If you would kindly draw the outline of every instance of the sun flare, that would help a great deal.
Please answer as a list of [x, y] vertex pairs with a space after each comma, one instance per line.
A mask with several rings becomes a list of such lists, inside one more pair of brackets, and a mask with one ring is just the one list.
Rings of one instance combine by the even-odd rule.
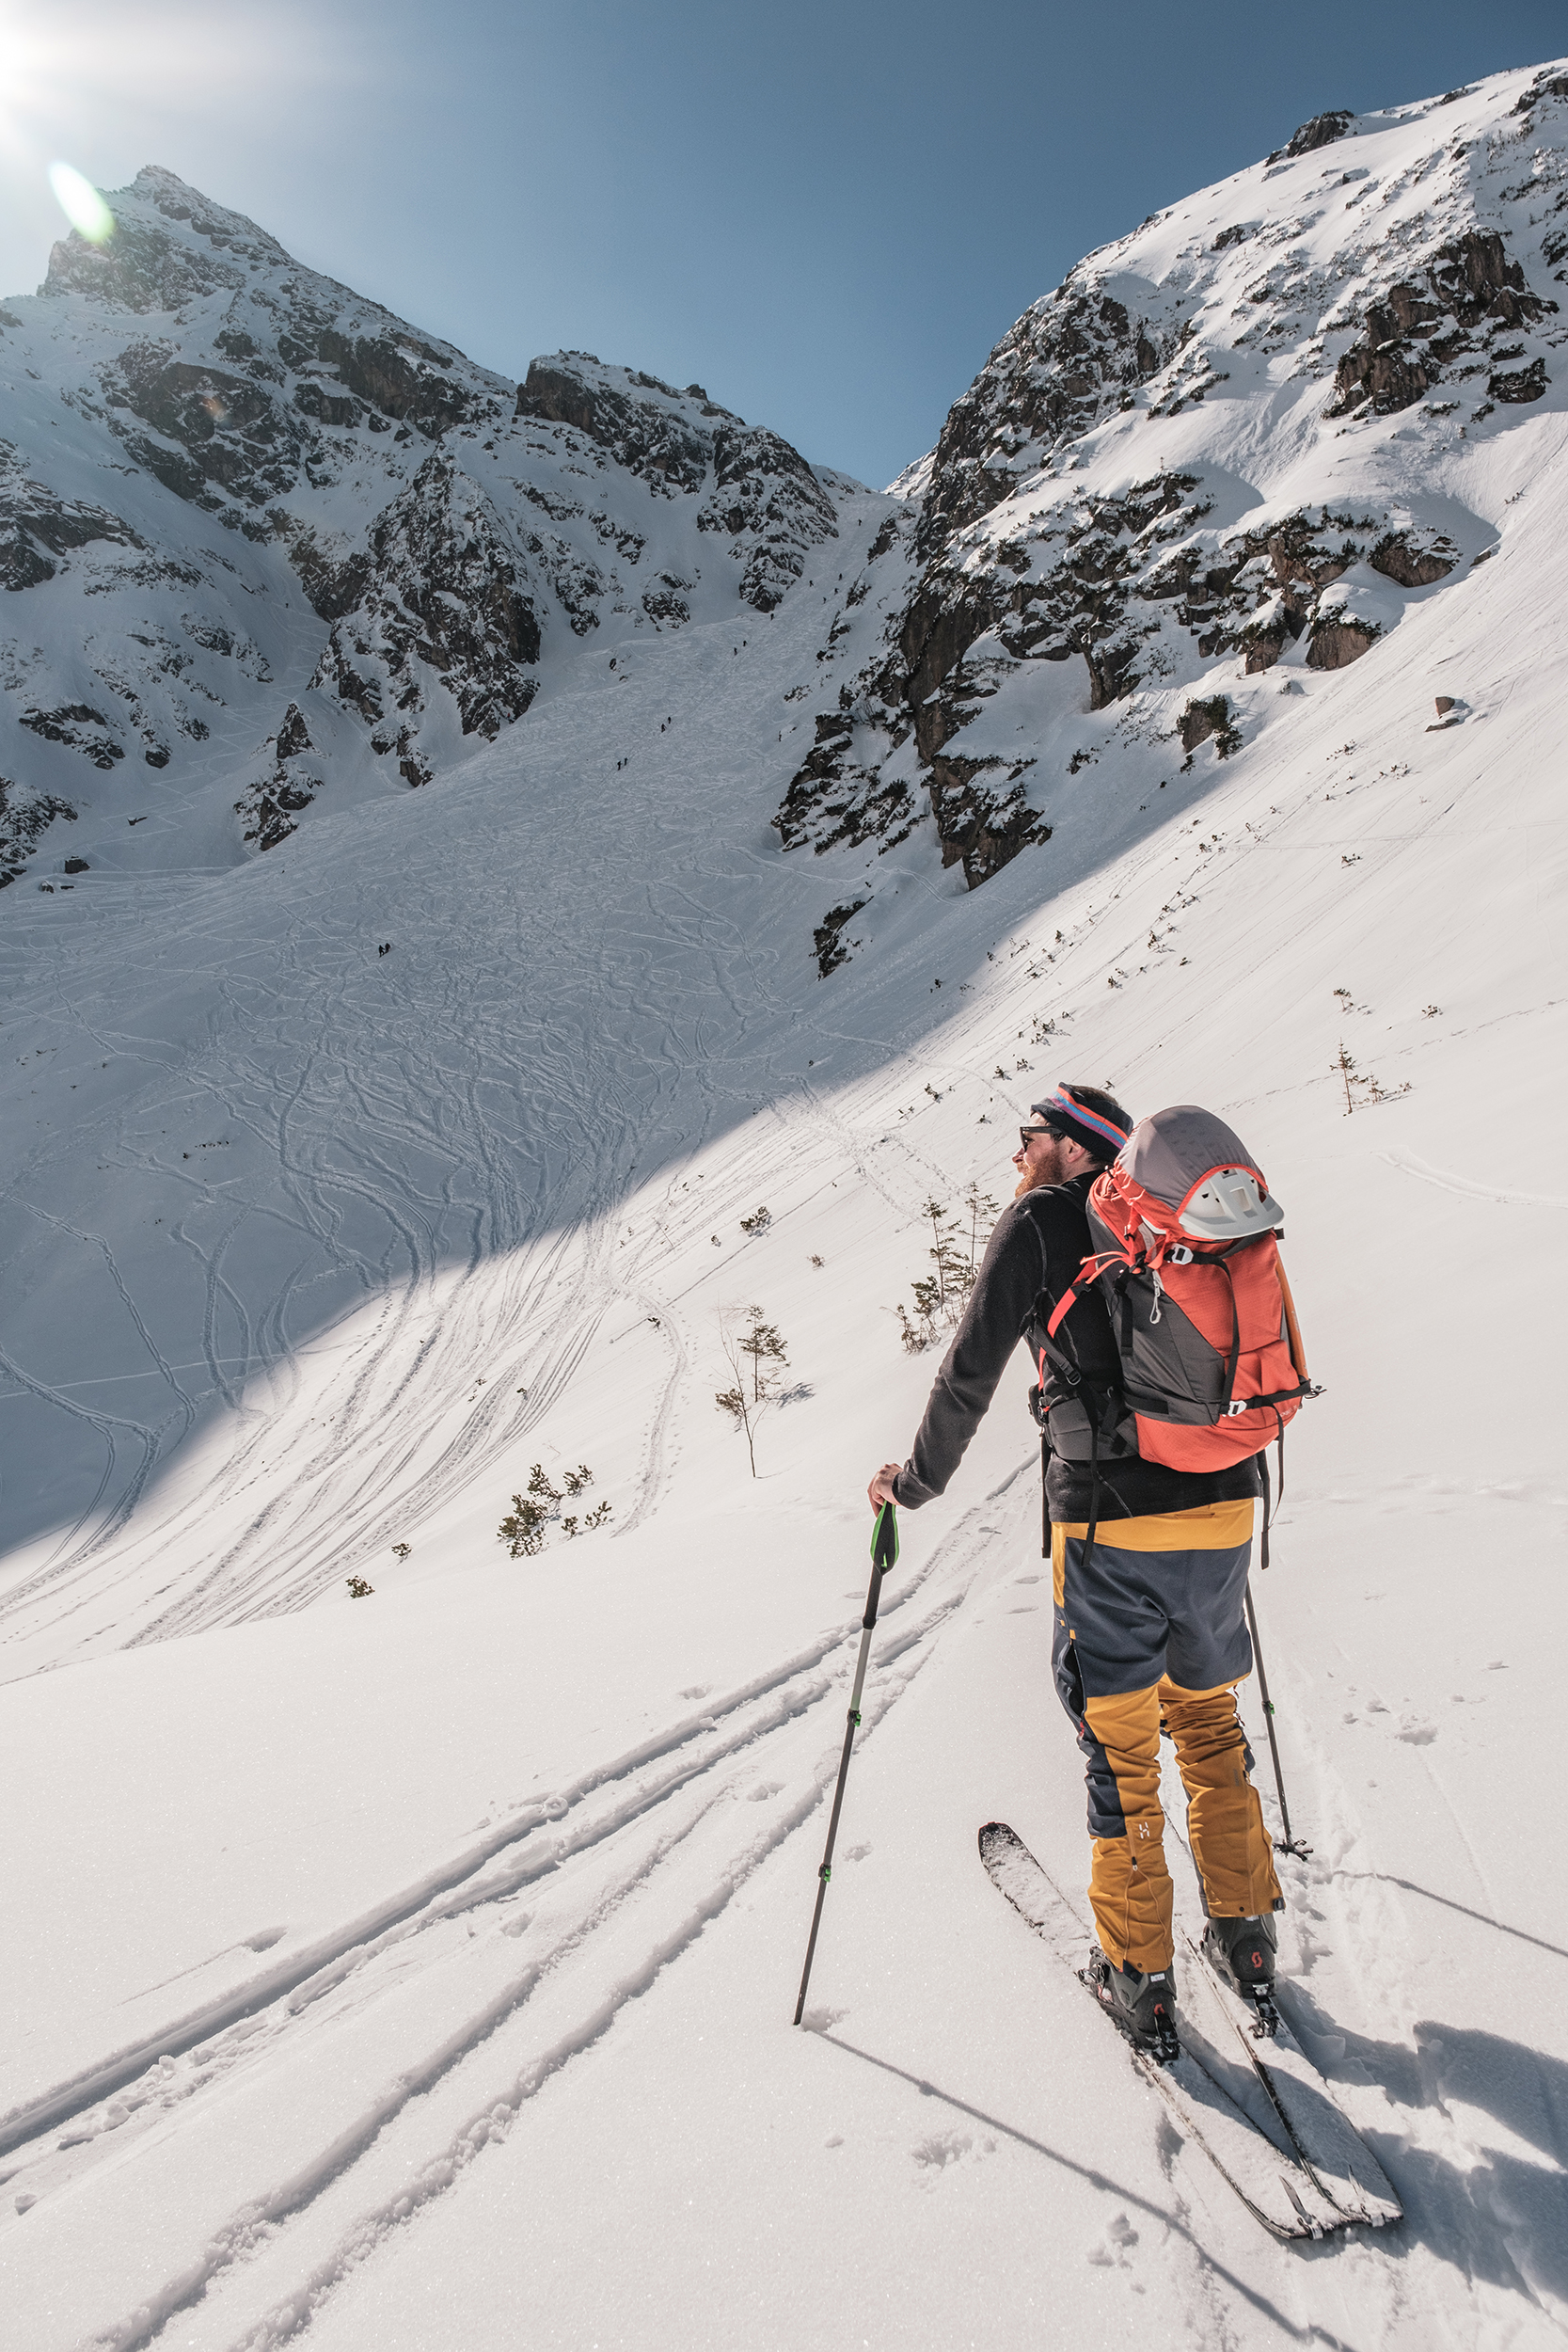
[[103, 244], [114, 231], [114, 215], [99, 191], [72, 166], [57, 161], [50, 165], [48, 176], [53, 192], [73, 228], [92, 244]]

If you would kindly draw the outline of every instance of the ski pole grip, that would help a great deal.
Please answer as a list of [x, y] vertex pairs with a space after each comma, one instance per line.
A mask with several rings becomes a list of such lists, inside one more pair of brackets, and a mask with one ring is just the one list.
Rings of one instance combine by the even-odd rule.
[[871, 1546], [873, 1571], [863, 1625], [863, 1629], [870, 1630], [876, 1625], [883, 1575], [896, 1564], [899, 1549], [895, 1505], [890, 1501], [879, 1508], [875, 1523]]

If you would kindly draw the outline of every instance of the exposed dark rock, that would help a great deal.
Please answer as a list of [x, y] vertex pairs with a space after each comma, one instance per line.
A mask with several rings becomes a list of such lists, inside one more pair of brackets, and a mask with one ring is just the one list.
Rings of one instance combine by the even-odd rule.
[[834, 970], [849, 960], [850, 946], [841, 938], [845, 926], [870, 902], [863, 898], [832, 907], [814, 933], [814, 942], [820, 977], [825, 978]]
[[[439, 352], [414, 338], [351, 338], [326, 326], [316, 337], [315, 349], [320, 358], [333, 365], [348, 389], [393, 421], [412, 422], [433, 437], [469, 415], [473, 403], [469, 393], [441, 368]], [[352, 422], [357, 412], [349, 403], [352, 414], [331, 418], [333, 422]]]
[[537, 618], [498, 514], [443, 447], [433, 453], [412, 483], [377, 520], [372, 535], [364, 591], [355, 610], [338, 618], [310, 683], [330, 692], [374, 726], [372, 749], [397, 757], [401, 774], [411, 786], [427, 782], [434, 771], [419, 741], [429, 693], [440, 688], [456, 703], [462, 733], [491, 739], [526, 710], [536, 691], [540, 636]]
[[1162, 356], [1148, 329], [1108, 294], [1069, 279], [1056, 293], [1031, 307], [996, 346], [975, 382], [950, 410], [938, 441], [920, 522], [919, 551], [924, 558], [935, 554], [959, 527], [974, 521], [1013, 492], [1021, 472], [1033, 471], [1055, 442], [1076, 436], [1129, 402], [1134, 387], [1159, 368]]
[[296, 704], [291, 702], [276, 739], [277, 758], [281, 761], [293, 758], [304, 751], [313, 748], [305, 720]]
[[70, 803], [55, 795], [29, 793], [9, 780], [0, 776], [0, 889], [15, 881], [31, 856], [40, 834], [55, 818], [76, 822], [77, 812]]
[[1332, 671], [1348, 666], [1370, 649], [1382, 634], [1380, 628], [1370, 621], [1352, 619], [1336, 611], [1318, 623], [1313, 628], [1306, 659], [1307, 666], [1318, 670]]
[[739, 564], [738, 595], [759, 612], [771, 612], [802, 573], [808, 549], [837, 535], [836, 509], [811, 467], [791, 445], [768, 430], [747, 427], [741, 420], [691, 390], [682, 392], [641, 372], [610, 368], [585, 355], [566, 353], [534, 360], [517, 395], [516, 414], [569, 425], [663, 495], [673, 498], [708, 490], [696, 520], [699, 530], [729, 536], [729, 554]]
[[1503, 403], [1519, 404], [1533, 402], [1544, 395], [1548, 382], [1544, 357], [1538, 355], [1526, 368], [1511, 373], [1495, 373], [1489, 377], [1488, 391], [1491, 398]]
[[[1237, 567], [1205, 567], [1168, 550], [1191, 532], [1208, 508], [1192, 475], [1159, 475], [1115, 498], [1089, 495], [997, 550], [993, 566], [977, 566], [962, 548], [927, 564], [896, 626], [895, 644], [846, 693], [866, 718], [874, 758], [852, 759], [842, 713], [817, 720], [818, 740], [790, 785], [775, 821], [787, 848], [810, 841], [817, 849], [888, 834], [902, 838], [914, 819], [909, 787], [883, 783], [880, 761], [913, 731], [945, 863], [960, 862], [973, 887], [1027, 846], [1049, 837], [1028, 807], [1019, 771], [943, 754], [1011, 667], [1025, 660], [1085, 660], [1089, 707], [1098, 709], [1133, 691], [1144, 637], [1158, 633], [1159, 620], [1137, 612], [1137, 600], [1180, 599], [1178, 611], [1195, 628], [1224, 610], [1218, 599]], [[971, 660], [971, 650], [992, 631], [998, 650]]]
[[293, 405], [304, 415], [337, 427], [349, 427], [359, 421], [363, 414], [360, 403], [352, 397], [328, 393], [319, 382], [312, 378], [296, 383], [293, 392]]
[[61, 869], [65, 874], [73, 875], [90, 870], [89, 862], [80, 857], [72, 856], [65, 859]]
[[1349, 110], [1330, 110], [1300, 126], [1282, 149], [1272, 152], [1267, 159], [1270, 164], [1301, 158], [1337, 141], [1346, 134], [1355, 116]]
[[0, 586], [17, 592], [53, 579], [57, 566], [49, 559], [100, 540], [142, 549], [144, 543], [129, 525], [106, 510], [79, 501], [61, 500], [24, 472], [10, 443], [0, 442]]
[[138, 437], [133, 443], [135, 457], [180, 497], [209, 504], [202, 495], [209, 483], [253, 506], [263, 505], [294, 485], [309, 445], [300, 421], [267, 387], [230, 372], [171, 358], [166, 344], [132, 343], [122, 352], [117, 371], [105, 371], [105, 389], [176, 450]]
[[1449, 542], [1440, 538], [1424, 547], [1414, 544], [1410, 532], [1387, 533], [1374, 548], [1369, 559], [1371, 567], [1407, 589], [1429, 585], [1447, 577], [1454, 569], [1459, 554]]
[[867, 564], [874, 564], [889, 552], [898, 540], [903, 519], [896, 512], [886, 516], [880, 525], [868, 551]]
[[1137, 648], [1134, 643], [1124, 642], [1118, 644], [1103, 644], [1085, 648], [1085, 656], [1090, 675], [1090, 711], [1101, 709], [1130, 691], [1135, 682], [1133, 668]]
[[729, 532], [742, 562], [739, 596], [756, 610], [770, 612], [803, 572], [806, 549], [838, 535], [835, 508], [811, 468], [794, 448], [770, 431], [721, 425], [712, 438], [713, 479], [708, 498], [696, 518], [699, 530]]
[[853, 758], [854, 724], [849, 713], [821, 715], [816, 721], [816, 743], [789, 786], [774, 821], [786, 850], [811, 844], [818, 855], [838, 845], [856, 846], [877, 837], [888, 849], [908, 837], [917, 813], [907, 784], [883, 779], [879, 764], [857, 764]]
[[[121, 218], [113, 236], [102, 247], [88, 243], [75, 231], [53, 246], [41, 294], [55, 296], [82, 294], [108, 307], [138, 312], [177, 310], [185, 303], [244, 287], [245, 271], [212, 252], [205, 254], [152, 227]], [[135, 184], [139, 189], [149, 175], [142, 173]]]
[[[786, 847], [849, 844], [906, 833], [913, 818], [909, 785], [884, 782], [883, 763], [911, 731], [924, 769], [942, 856], [976, 882], [1035, 838], [1022, 785], [994, 762], [964, 756], [963, 730], [1019, 662], [1084, 659], [1089, 709], [1101, 709], [1132, 693], [1148, 675], [1168, 675], [1171, 627], [1187, 633], [1200, 660], [1238, 651], [1251, 673], [1265, 669], [1317, 619], [1323, 592], [1377, 548], [1386, 576], [1414, 586], [1446, 576], [1457, 554], [1448, 540], [1407, 520], [1307, 510], [1227, 535], [1218, 550], [1199, 531], [1210, 506], [1196, 476], [1161, 473], [1115, 497], [1094, 494], [1053, 503], [1015, 535], [991, 544], [973, 533], [925, 567], [889, 629], [889, 644], [840, 694], [840, 711], [817, 718], [817, 740], [792, 780], [775, 820]], [[1337, 607], [1318, 632], [1313, 666], [1342, 666], [1373, 642], [1376, 628], [1345, 620]], [[1213, 725], [1185, 745], [1217, 736], [1222, 757], [1240, 746], [1222, 696], [1213, 703]]]
[[1530, 112], [1546, 98], [1568, 99], [1568, 73], [1542, 73], [1530, 87], [1516, 103], [1513, 112], [1516, 115], [1523, 115]]
[[312, 532], [281, 508], [273, 510], [269, 517], [276, 532], [285, 539], [289, 559], [313, 609], [323, 620], [335, 621], [355, 609], [363, 597], [371, 571], [371, 560], [364, 551], [353, 551], [335, 559], [323, 551]]
[[[1338, 361], [1335, 397], [1324, 415], [1338, 418], [1370, 400], [1376, 414], [1390, 414], [1415, 404], [1457, 358], [1484, 348], [1485, 331], [1528, 325], [1541, 316], [1546, 305], [1528, 289], [1520, 263], [1508, 258], [1500, 234], [1473, 230], [1440, 249], [1427, 267], [1425, 287], [1406, 280], [1393, 283], [1384, 302], [1370, 306], [1364, 315], [1364, 339]], [[1546, 382], [1543, 361], [1521, 373], [1532, 383], [1539, 370], [1540, 389], [1523, 389], [1500, 395], [1516, 401], [1537, 398]]]
[[112, 427], [123, 441], [129, 456], [180, 498], [211, 511], [222, 502], [210, 489], [201, 469], [181, 449], [170, 450], [144, 436], [128, 431], [115, 421]]
[[277, 735], [267, 745], [273, 755], [269, 770], [250, 785], [234, 807], [244, 822], [244, 838], [263, 852], [278, 846], [297, 830], [294, 819], [313, 800], [325, 781], [320, 774], [307, 771], [303, 756], [313, 749], [308, 727], [297, 704], [291, 702]]
[[641, 600], [643, 610], [656, 626], [680, 627], [690, 619], [689, 608], [685, 599], [685, 594], [689, 593], [692, 583], [671, 574], [661, 574], [643, 595]]
[[[1049, 840], [1052, 829], [1026, 802], [1018, 767], [1008, 771], [1000, 758], [974, 759], [937, 753], [931, 759], [929, 789], [944, 866], [961, 861], [967, 884], [972, 890], [1011, 861], [1025, 847]], [[998, 790], [998, 782], [1011, 787]]]
[[1183, 750], [1190, 755], [1205, 741], [1214, 739], [1217, 756], [1224, 759], [1241, 747], [1243, 739], [1233, 718], [1228, 699], [1222, 694], [1189, 703], [1179, 716], [1178, 732]]
[[73, 704], [48, 709], [30, 707], [20, 713], [20, 724], [43, 739], [82, 753], [97, 769], [107, 771], [124, 757], [124, 748], [113, 731], [112, 722], [103, 713], [87, 705]]
[[[700, 489], [707, 473], [710, 443], [688, 416], [657, 400], [639, 400], [611, 382], [555, 365], [550, 359], [534, 359], [517, 394], [516, 413], [565, 423], [587, 435], [619, 463], [672, 495]], [[640, 384], [678, 403], [683, 395], [645, 376]]]

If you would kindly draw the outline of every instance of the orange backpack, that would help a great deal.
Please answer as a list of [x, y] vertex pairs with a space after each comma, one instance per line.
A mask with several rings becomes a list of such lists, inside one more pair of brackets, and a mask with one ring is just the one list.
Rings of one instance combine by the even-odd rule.
[[[1223, 1120], [1186, 1104], [1139, 1121], [1114, 1165], [1097, 1179], [1086, 1202], [1091, 1236], [1098, 1245], [1050, 1313], [1040, 1366], [1042, 1386], [1052, 1366], [1057, 1406], [1084, 1406], [1050, 1432], [1055, 1452], [1092, 1462], [1130, 1453], [1183, 1471], [1215, 1471], [1261, 1452], [1313, 1393], [1276, 1238], [1284, 1216], [1252, 1157]], [[1062, 1322], [1081, 1295], [1097, 1285], [1107, 1308], [1119, 1359], [1120, 1391], [1101, 1397], [1089, 1394], [1080, 1370], [1054, 1343]]]

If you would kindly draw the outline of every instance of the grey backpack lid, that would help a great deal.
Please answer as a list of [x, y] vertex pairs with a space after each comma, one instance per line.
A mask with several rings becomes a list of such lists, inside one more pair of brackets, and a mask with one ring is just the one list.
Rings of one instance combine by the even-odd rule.
[[[1221, 1119], [1196, 1105], [1177, 1105], [1139, 1120], [1116, 1164], [1131, 1180], [1174, 1212], [1188, 1211], [1178, 1219], [1183, 1228], [1203, 1238], [1218, 1239], [1271, 1230], [1283, 1221], [1283, 1211], [1268, 1195], [1261, 1170], [1241, 1139]], [[1217, 1223], [1193, 1198], [1207, 1178], [1223, 1169], [1244, 1171], [1256, 1181], [1256, 1206], [1230, 1200], [1212, 1204], [1218, 1212]]]

